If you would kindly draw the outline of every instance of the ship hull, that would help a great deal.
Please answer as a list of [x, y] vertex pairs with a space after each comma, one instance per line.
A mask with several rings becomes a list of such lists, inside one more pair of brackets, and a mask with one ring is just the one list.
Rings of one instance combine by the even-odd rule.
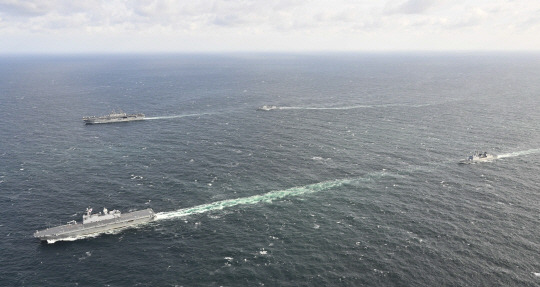
[[464, 159], [460, 161], [459, 160], [459, 164], [473, 164], [477, 163], [490, 162], [496, 159], [498, 157], [494, 155], [488, 155], [485, 157], [473, 157], [473, 159]]
[[125, 214], [117, 218], [83, 224], [79, 223], [63, 225], [35, 232], [34, 237], [44, 241], [52, 242], [78, 238], [106, 233], [129, 228], [134, 226], [152, 221], [154, 219], [155, 215], [151, 208], [145, 210], [137, 211]]
[[266, 105], [262, 106], [256, 109], [259, 111], [269, 111], [278, 109], [278, 107], [276, 106], [269, 106]]
[[86, 125], [97, 124], [115, 123], [122, 122], [138, 121], [146, 119], [145, 118], [145, 116], [141, 114], [137, 115], [129, 115], [121, 117], [98, 117], [82, 118]]

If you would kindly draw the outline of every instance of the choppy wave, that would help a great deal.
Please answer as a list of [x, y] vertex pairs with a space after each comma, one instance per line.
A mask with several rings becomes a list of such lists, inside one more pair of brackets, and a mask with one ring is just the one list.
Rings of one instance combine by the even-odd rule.
[[[17, 219], [0, 222], [4, 237], [0, 244], [1, 258], [15, 258], [2, 266], [2, 285], [120, 285], [237, 285], [438, 285], [539, 285], [540, 263], [537, 259], [538, 218], [537, 167], [532, 165], [540, 159], [540, 135], [531, 123], [535, 119], [540, 62], [526, 55], [447, 55], [289, 55], [205, 56], [191, 55], [167, 57], [70, 57], [69, 64], [61, 57], [2, 59], [0, 82], [7, 93], [0, 93], [0, 113], [5, 123], [0, 130], [2, 146], [0, 171], [1, 209], [6, 216], [17, 213]], [[32, 231], [44, 224], [59, 222], [54, 215], [71, 217], [65, 208], [82, 203], [97, 206], [152, 208], [164, 219], [112, 235], [48, 246], [33, 242]], [[76, 121], [91, 107], [116, 105], [145, 112], [150, 119], [137, 124], [85, 129]], [[502, 157], [491, 163], [464, 167], [456, 163], [480, 144]], [[475, 131], [490, 131], [468, 137], [463, 135], [466, 123], [474, 123]], [[264, 103], [277, 104], [283, 108], [261, 113], [256, 108]], [[75, 71], [78, 81], [56, 81]], [[42, 120], [49, 114], [62, 114], [51, 124]], [[376, 173], [385, 168], [390, 172], [380, 178]], [[266, 184], [283, 179], [282, 184]], [[82, 264], [76, 259], [89, 257]]]
[[[156, 217], [154, 221], [174, 219], [191, 215], [204, 213], [208, 212], [241, 205], [250, 205], [265, 202], [270, 202], [288, 197], [293, 197], [305, 195], [333, 189], [344, 185], [363, 180], [370, 180], [373, 176], [369, 176], [364, 178], [337, 179], [308, 185], [281, 190], [273, 191], [267, 193], [247, 197], [224, 200], [176, 210], [172, 211], [156, 213]], [[61, 239], [59, 240], [48, 240], [47, 243], [53, 243], [59, 241], [74, 241], [82, 239], [97, 237], [102, 234], [118, 234], [126, 229], [136, 227], [136, 226], [99, 233]], [[497, 159], [506, 158], [540, 153], [540, 149], [532, 149], [497, 155]], [[388, 174], [386, 171], [376, 173], [379, 177]], [[315, 157], [314, 159], [323, 159]]]

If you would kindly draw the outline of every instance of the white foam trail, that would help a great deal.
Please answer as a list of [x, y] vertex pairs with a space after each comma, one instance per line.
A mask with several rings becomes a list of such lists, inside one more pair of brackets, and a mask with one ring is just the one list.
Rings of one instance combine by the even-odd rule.
[[289, 107], [277, 107], [277, 109], [282, 110], [341, 110], [362, 109], [375, 108], [398, 107], [421, 107], [430, 106], [431, 104], [383, 104], [379, 105], [358, 105], [339, 107], [297, 107], [293, 106]]
[[[220, 210], [224, 208], [240, 205], [248, 205], [263, 202], [269, 202], [287, 197], [298, 196], [309, 194], [332, 189], [348, 184], [361, 181], [368, 181], [375, 177], [381, 177], [389, 174], [384, 171], [371, 174], [364, 178], [348, 179], [342, 179], [327, 181], [299, 187], [295, 187], [283, 190], [273, 191], [260, 195], [256, 195], [248, 197], [225, 200], [183, 209], [167, 212], [157, 212], [154, 221], [173, 219], [190, 215], [203, 213], [215, 210]], [[148, 223], [142, 223], [135, 226], [128, 226], [124, 228], [103, 232], [74, 237], [64, 238], [56, 240], [48, 240], [47, 243], [53, 243], [59, 241], [73, 241], [88, 238], [96, 237], [102, 234], [117, 234], [127, 229], [136, 228], [144, 225]]]
[[502, 154], [498, 155], [497, 158], [504, 158], [521, 156], [526, 155], [535, 154], [540, 153], [540, 149], [529, 149], [531, 150], [519, 151], [510, 153]]
[[[99, 236], [102, 234], [106, 234], [104, 233], [93, 233], [95, 234], [91, 234], [80, 236], [70, 237], [58, 239], [51, 239], [47, 240], [47, 241], [48, 244], [52, 244], [59, 241], [74, 241], [82, 239], [90, 238], [94, 238]], [[119, 232], [115, 232], [113, 233], [106, 233], [108, 234], [115, 234]]]
[[93, 238], [98, 236], [102, 234], [100, 233], [94, 233], [96, 234], [92, 234], [81, 236], [71, 237], [59, 239], [53, 239], [47, 240], [47, 243], [50, 244], [54, 244], [55, 242], [62, 241], [74, 241], [87, 238]]
[[171, 119], [189, 117], [195, 117], [200, 116], [211, 115], [215, 113], [201, 113], [199, 114], [194, 114], [176, 115], [166, 116], [150, 117], [146, 117], [145, 120], [150, 120], [167, 119]]
[[240, 205], [255, 204], [261, 202], [267, 202], [292, 196], [298, 196], [306, 194], [314, 193], [335, 188], [354, 181], [353, 179], [341, 179], [339, 180], [327, 181], [309, 185], [282, 190], [269, 192], [264, 194], [241, 198], [225, 200], [177, 210], [169, 212], [161, 212], [156, 214], [156, 220], [172, 219], [189, 215], [203, 213], [214, 210], [220, 210], [224, 208]]
[[338, 107], [279, 107], [276, 109], [283, 110], [346, 110], [355, 109], [368, 108], [372, 108], [375, 106], [363, 105], [356, 105], [358, 106]]

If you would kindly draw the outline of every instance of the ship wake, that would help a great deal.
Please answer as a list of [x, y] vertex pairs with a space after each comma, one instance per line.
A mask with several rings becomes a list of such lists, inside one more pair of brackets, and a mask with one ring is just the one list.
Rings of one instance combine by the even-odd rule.
[[176, 115], [164, 116], [150, 117], [146, 117], [145, 120], [153, 120], [168, 119], [172, 119], [190, 117], [198, 117], [202, 116], [211, 115], [215, 113], [198, 113], [196, 114], [190, 114]]
[[337, 107], [313, 107], [291, 106], [288, 107], [286, 106], [277, 107], [276, 109], [283, 110], [342, 110], [365, 109], [385, 108], [396, 107], [410, 107], [414, 108], [425, 107], [433, 104], [380, 104], [378, 105], [356, 105]]
[[[259, 203], [267, 203], [289, 197], [294, 197], [326, 191], [338, 188], [347, 185], [353, 185], [360, 182], [365, 182], [388, 175], [386, 171], [369, 174], [364, 177], [348, 179], [339, 179], [321, 182], [303, 186], [294, 187], [287, 189], [268, 192], [263, 194], [240, 198], [219, 201], [187, 208], [166, 212], [160, 212], [155, 214], [155, 218], [151, 222], [176, 219], [187, 216], [209, 212], [242, 205], [251, 205]], [[97, 237], [104, 234], [118, 234], [125, 230], [139, 227], [148, 224], [148, 222], [133, 226], [128, 226], [104, 232], [97, 232], [97, 233], [58, 239], [47, 240], [47, 243], [54, 243], [58, 241], [74, 241], [84, 239]]]
[[215, 210], [219, 210], [230, 207], [241, 205], [248, 205], [263, 202], [269, 202], [287, 197], [298, 196], [328, 190], [339, 187], [352, 181], [348, 179], [343, 179], [341, 180], [336, 180], [323, 182], [299, 187], [295, 187], [283, 190], [273, 191], [260, 195], [256, 195], [248, 197], [225, 200], [177, 210], [175, 211], [157, 213], [155, 220], [162, 220], [173, 219], [190, 215], [203, 213]]
[[295, 187], [283, 190], [273, 191], [259, 195], [219, 201], [173, 211], [156, 213], [155, 221], [160, 220], [165, 220], [174, 219], [191, 215], [203, 213], [241, 205], [250, 205], [265, 202], [270, 202], [288, 197], [295, 197], [334, 189], [346, 185], [362, 181], [368, 181], [375, 177], [381, 177], [387, 174], [386, 172], [378, 172], [363, 178], [351, 179], [340, 179], [322, 182], [299, 187]]
[[502, 154], [498, 155], [497, 157], [498, 159], [503, 158], [517, 157], [527, 155], [536, 154], [540, 153], [540, 149], [531, 149], [529, 150], [519, 151], [510, 153]]

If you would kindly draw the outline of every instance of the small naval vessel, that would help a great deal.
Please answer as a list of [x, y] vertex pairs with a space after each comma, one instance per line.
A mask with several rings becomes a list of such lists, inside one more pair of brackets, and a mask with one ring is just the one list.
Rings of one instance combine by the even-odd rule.
[[73, 220], [64, 225], [59, 226], [37, 231], [33, 235], [35, 238], [52, 243], [58, 241], [74, 239], [92, 235], [97, 235], [103, 233], [126, 228], [135, 226], [142, 223], [146, 223], [151, 221], [155, 218], [155, 214], [152, 209], [148, 209], [122, 214], [117, 210], [108, 211], [105, 207], [102, 212], [92, 214], [92, 208], [87, 208], [86, 212], [83, 216], [82, 224]]
[[108, 115], [103, 116], [99, 116], [83, 117], [83, 121], [87, 124], [101, 124], [106, 123], [127, 122], [132, 121], [143, 120], [145, 119], [145, 115], [141, 113], [135, 114], [127, 114], [123, 112], [114, 112], [114, 111]]
[[493, 160], [497, 158], [497, 156], [486, 152], [475, 152], [475, 153], [467, 158], [460, 161], [458, 162], [461, 164], [471, 164], [479, 162], [488, 162]]
[[258, 108], [257, 109], [257, 110], [262, 111], [269, 111], [278, 109], [278, 107], [274, 105], [264, 105]]

